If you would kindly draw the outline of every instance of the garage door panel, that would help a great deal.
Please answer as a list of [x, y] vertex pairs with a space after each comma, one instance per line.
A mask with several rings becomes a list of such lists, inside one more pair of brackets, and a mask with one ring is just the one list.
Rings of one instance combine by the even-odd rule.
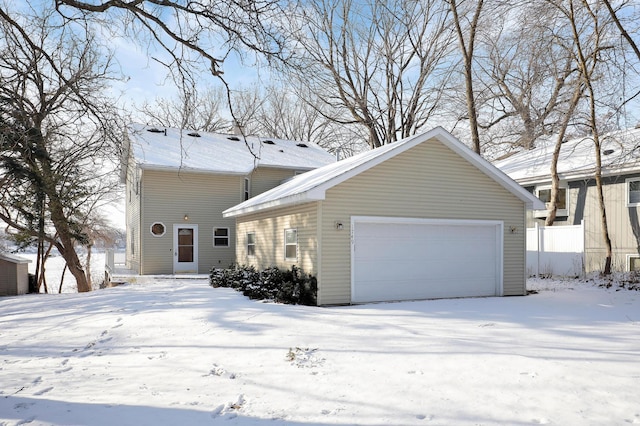
[[357, 302], [475, 296], [486, 296], [499, 294], [501, 282], [501, 228], [497, 222], [486, 223], [453, 221], [431, 223], [426, 221], [396, 223], [388, 221], [382, 222], [355, 222], [352, 255], [352, 301]]

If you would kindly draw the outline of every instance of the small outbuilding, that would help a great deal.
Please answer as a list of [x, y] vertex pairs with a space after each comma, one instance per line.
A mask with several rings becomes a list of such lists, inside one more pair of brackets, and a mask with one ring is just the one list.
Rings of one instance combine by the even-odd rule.
[[0, 253], [0, 296], [19, 295], [28, 293], [29, 289], [28, 265], [31, 261], [27, 259], [5, 253]]
[[262, 268], [274, 265], [289, 268], [294, 264], [318, 279], [318, 305], [458, 297], [526, 295], [525, 231], [526, 209], [544, 207], [541, 201], [471, 150], [442, 128], [438, 128], [308, 172], [225, 211], [223, 216], [236, 218], [236, 256], [238, 262]]

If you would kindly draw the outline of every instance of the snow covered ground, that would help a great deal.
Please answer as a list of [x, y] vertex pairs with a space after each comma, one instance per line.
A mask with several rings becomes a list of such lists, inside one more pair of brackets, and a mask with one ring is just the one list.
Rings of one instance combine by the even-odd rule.
[[175, 280], [97, 290], [88, 294], [44, 294], [0, 298], [0, 425], [330, 425], [517, 425], [540, 424], [571, 425], [611, 425], [640, 424], [640, 292], [601, 288], [587, 281], [530, 280], [529, 287], [540, 292], [524, 297], [457, 299], [324, 308], [281, 305], [251, 301], [230, 289], [208, 287], [206, 280]]

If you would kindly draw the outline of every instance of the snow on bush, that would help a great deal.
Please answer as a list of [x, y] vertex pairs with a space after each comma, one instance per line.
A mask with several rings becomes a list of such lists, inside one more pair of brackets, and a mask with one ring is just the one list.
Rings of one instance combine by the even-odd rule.
[[253, 266], [241, 265], [234, 265], [227, 269], [213, 268], [210, 272], [210, 286], [215, 287], [229, 287], [241, 292], [250, 299], [267, 300], [272, 300], [280, 303], [309, 305], [314, 307], [317, 303], [317, 281], [315, 277], [305, 273], [294, 265], [290, 270], [282, 270], [274, 266], [258, 272]]

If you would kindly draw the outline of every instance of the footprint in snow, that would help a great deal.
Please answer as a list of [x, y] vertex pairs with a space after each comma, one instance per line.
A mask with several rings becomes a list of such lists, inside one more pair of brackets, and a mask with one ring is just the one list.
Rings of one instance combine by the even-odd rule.
[[429, 415], [419, 414], [415, 417], [419, 420], [424, 420], [429, 421], [433, 420], [433, 415]]
[[54, 387], [48, 387], [46, 388], [41, 390], [34, 393], [35, 396], [39, 396], [47, 393], [54, 389]]
[[56, 370], [55, 369], [54, 373], [59, 374], [67, 372], [72, 370], [74, 368], [72, 367], [67, 367], [62, 369]]
[[28, 424], [33, 422], [36, 418], [36, 416], [31, 416], [31, 417], [21, 420], [16, 423], [16, 426]]
[[13, 406], [15, 411], [20, 411], [28, 409], [32, 406], [36, 404], [34, 403], [18, 403]]
[[634, 424], [640, 424], [640, 414], [635, 414], [634, 418], [633, 419], [629, 419], [625, 420], [627, 423]]
[[222, 367], [214, 363], [212, 368], [208, 374], [202, 376], [204, 377], [209, 376], [228, 377], [230, 379], [235, 379], [236, 377], [235, 373], [229, 373]]

